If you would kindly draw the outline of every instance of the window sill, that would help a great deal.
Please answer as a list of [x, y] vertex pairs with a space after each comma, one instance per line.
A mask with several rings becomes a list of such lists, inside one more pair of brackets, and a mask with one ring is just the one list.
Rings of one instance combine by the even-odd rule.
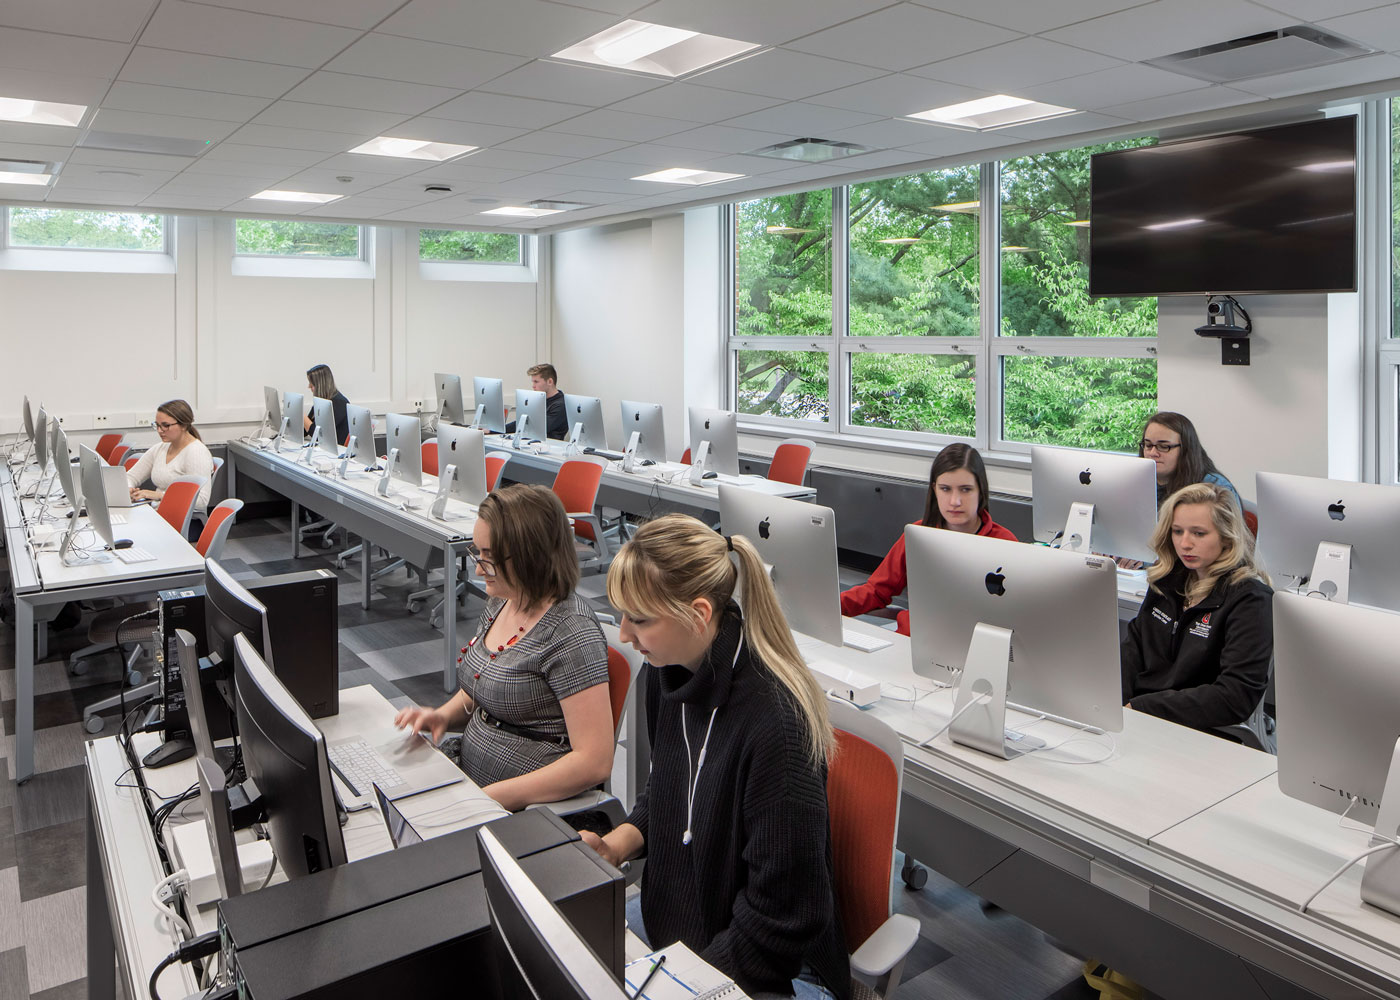
[[[740, 422], [739, 434], [781, 440], [796, 437], [810, 439], [818, 444], [864, 452], [932, 459], [942, 450], [945, 444], [911, 442], [814, 429], [805, 426], [789, 428], [771, 425]], [[1029, 473], [1031, 462], [1030, 453], [978, 449], [987, 465]]]
[[533, 268], [527, 265], [499, 263], [495, 264], [483, 263], [419, 260], [419, 277], [426, 281], [517, 283], [532, 283], [538, 280]]
[[373, 268], [369, 262], [361, 259], [345, 260], [278, 258], [273, 257], [235, 256], [231, 263], [231, 274], [236, 277], [265, 277], [367, 279], [373, 278]]
[[0, 251], [0, 270], [105, 273], [140, 274], [174, 274], [176, 270], [174, 258], [170, 254], [150, 251], [93, 251], [56, 248], [15, 248]]

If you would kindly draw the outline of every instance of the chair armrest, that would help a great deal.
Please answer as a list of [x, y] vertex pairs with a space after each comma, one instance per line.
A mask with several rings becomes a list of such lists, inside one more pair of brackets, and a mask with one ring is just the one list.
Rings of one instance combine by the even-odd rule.
[[569, 512], [565, 515], [573, 521], [581, 521], [589, 525], [593, 531], [599, 557], [605, 561], [609, 558], [609, 548], [600, 518], [592, 512], [580, 513]]
[[917, 942], [920, 930], [919, 920], [911, 916], [897, 913], [890, 916], [850, 957], [852, 971], [869, 976], [882, 976], [905, 958]]
[[564, 816], [600, 808], [601, 804], [613, 796], [595, 788], [571, 797], [551, 802], [539, 803], [533, 803], [525, 808], [530, 809], [548, 809], [557, 815]]

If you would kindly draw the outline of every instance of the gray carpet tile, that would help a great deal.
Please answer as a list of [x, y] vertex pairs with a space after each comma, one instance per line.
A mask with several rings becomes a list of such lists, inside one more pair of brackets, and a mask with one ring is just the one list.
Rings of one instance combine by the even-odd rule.
[[21, 904], [29, 988], [36, 993], [83, 978], [86, 974], [86, 909], [85, 888], [79, 887], [25, 901]]
[[[87, 978], [79, 978], [68, 982], [30, 995], [31, 1000], [86, 1000], [88, 993]], [[120, 986], [120, 980], [118, 976], [118, 1000], [123, 996]]]
[[6, 869], [0, 869], [0, 953], [24, 947], [24, 938], [21, 901], [19, 891], [19, 875], [17, 866]]
[[19, 882], [21, 900], [31, 900], [85, 884], [86, 819], [78, 819], [16, 834], [12, 839], [13, 851], [19, 866], [20, 877]]
[[86, 768], [80, 764], [60, 769], [39, 771], [28, 781], [17, 789], [14, 810], [14, 831], [19, 835], [84, 818], [86, 807]]
[[0, 870], [16, 866], [18, 862], [15, 847], [14, 820], [14, 807], [2, 807], [0, 811]]
[[399, 678], [393, 682], [399, 692], [411, 699], [416, 704], [434, 706], [442, 704], [452, 694], [444, 689], [442, 670], [437, 670], [416, 676]]
[[29, 991], [25, 953], [22, 947], [0, 952], [0, 997], [9, 998], [21, 998], [29, 995]]

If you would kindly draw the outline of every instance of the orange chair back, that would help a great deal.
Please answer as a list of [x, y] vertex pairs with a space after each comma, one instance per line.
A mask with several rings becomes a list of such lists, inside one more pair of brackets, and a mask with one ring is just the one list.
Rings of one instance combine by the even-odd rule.
[[123, 444], [119, 444], [112, 449], [107, 458], [108, 464], [112, 466], [118, 466], [122, 465], [126, 455], [131, 450], [130, 446]]
[[[603, 469], [600, 464], [588, 460], [574, 459], [563, 462], [551, 487], [563, 504], [566, 512], [575, 513], [591, 513], [594, 509]], [[575, 532], [579, 537], [589, 541], [597, 541], [592, 526], [583, 522], [575, 522]]]
[[184, 537], [196, 499], [201, 488], [201, 484], [194, 482], [182, 482], [178, 481], [171, 484], [166, 490], [157, 508], [157, 512]]
[[632, 680], [631, 668], [625, 656], [612, 646], [608, 646], [607, 652], [609, 679], [609, 696], [614, 723], [615, 735], [620, 726]]
[[422, 442], [421, 451], [422, 471], [430, 475], [437, 475], [439, 469], [438, 460], [438, 443], [434, 440]]
[[899, 775], [888, 753], [857, 735], [836, 729], [837, 750], [828, 769], [827, 790], [836, 892], [849, 951], [855, 951], [887, 920], [890, 910], [890, 872], [892, 867], [899, 786]]
[[220, 504], [212, 511], [195, 545], [196, 550], [203, 557], [207, 556], [212, 543], [217, 536], [223, 523], [235, 516], [236, 510], [232, 505]]
[[124, 468], [129, 471], [139, 462], [140, 458], [139, 456], [133, 456], [124, 459], [123, 464]]
[[777, 445], [768, 473], [768, 479], [802, 486], [811, 453], [809, 446], [792, 442], [784, 442]]
[[485, 455], [486, 487], [488, 492], [494, 491], [499, 481], [502, 470], [509, 461], [509, 455], [498, 452], [492, 452]]
[[1243, 511], [1243, 518], [1246, 525], [1252, 536], [1257, 538], [1258, 524], [1257, 515], [1251, 511]]
[[107, 433], [100, 437], [94, 450], [107, 464], [112, 464], [111, 454], [121, 441], [123, 436], [119, 433]]
[[688, 446], [683, 453], [681, 459], [681, 464], [687, 465], [691, 464], [692, 458], [692, 450]]

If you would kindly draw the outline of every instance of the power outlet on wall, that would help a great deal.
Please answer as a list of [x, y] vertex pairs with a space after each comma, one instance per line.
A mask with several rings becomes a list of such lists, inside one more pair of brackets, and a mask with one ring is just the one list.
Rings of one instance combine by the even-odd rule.
[[104, 415], [95, 415], [93, 418], [93, 424], [95, 428], [104, 428], [108, 426], [108, 416]]
[[423, 400], [414, 400], [412, 405], [415, 411], [421, 412], [424, 408], [424, 404]]

